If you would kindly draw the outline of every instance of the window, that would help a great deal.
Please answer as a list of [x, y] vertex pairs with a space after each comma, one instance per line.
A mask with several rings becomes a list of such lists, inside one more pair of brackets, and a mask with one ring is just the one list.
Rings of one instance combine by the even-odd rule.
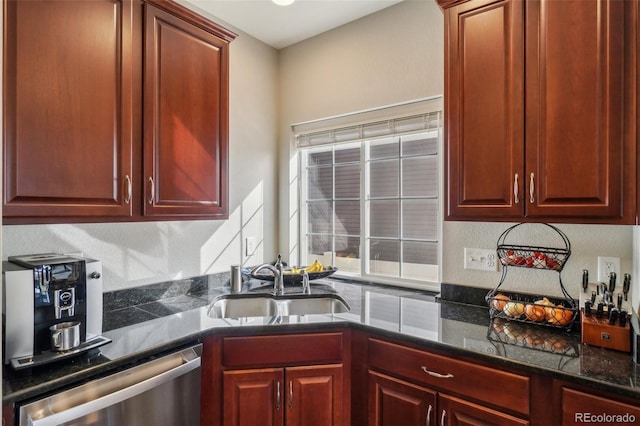
[[[439, 281], [440, 191], [440, 111], [395, 119], [390, 128], [388, 121], [363, 124], [297, 135], [300, 148], [300, 263], [306, 265], [317, 259], [324, 264], [337, 266], [341, 274], [377, 281], [416, 286], [432, 287]], [[384, 134], [377, 137], [355, 138], [372, 130]], [[397, 123], [412, 124], [403, 126]]]

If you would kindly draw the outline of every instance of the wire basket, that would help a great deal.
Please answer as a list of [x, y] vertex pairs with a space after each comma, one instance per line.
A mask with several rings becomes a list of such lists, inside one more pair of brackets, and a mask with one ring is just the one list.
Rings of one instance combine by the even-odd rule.
[[573, 299], [565, 299], [533, 295], [500, 291], [496, 292], [495, 290], [488, 294], [485, 298], [489, 306], [490, 318], [498, 318], [509, 321], [515, 321], [537, 325], [542, 325], [557, 328], [565, 328], [570, 329], [578, 317], [579, 309], [576, 303]]
[[[501, 279], [498, 285], [486, 295], [485, 299], [489, 307], [490, 317], [558, 328], [571, 328], [578, 317], [579, 309], [576, 302], [567, 292], [562, 282], [561, 272], [571, 253], [571, 246], [568, 238], [560, 229], [548, 224], [534, 224], [548, 226], [557, 236], [560, 243], [558, 247], [514, 244], [508, 241], [510, 236], [515, 229], [525, 224], [521, 223], [513, 226], [504, 231], [497, 240], [497, 254], [500, 262], [503, 266]], [[540, 295], [508, 292], [499, 290], [507, 278], [507, 273], [510, 267], [521, 267], [558, 272], [559, 284], [564, 298], [544, 297]]]
[[520, 223], [509, 228], [501, 234], [498, 240], [497, 247], [497, 253], [500, 263], [504, 266], [511, 266], [532, 268], [550, 270], [560, 272], [563, 268], [571, 253], [571, 247], [567, 236], [560, 229], [548, 224], [542, 224], [555, 231], [562, 241], [563, 247], [554, 247], [508, 244], [507, 241], [508, 237], [515, 229], [524, 224]]
[[543, 331], [539, 328], [513, 322], [506, 321], [498, 318], [491, 320], [487, 333], [487, 337], [490, 341], [520, 347], [566, 356], [573, 358], [579, 357], [579, 343], [573, 339], [567, 333], [548, 331]]

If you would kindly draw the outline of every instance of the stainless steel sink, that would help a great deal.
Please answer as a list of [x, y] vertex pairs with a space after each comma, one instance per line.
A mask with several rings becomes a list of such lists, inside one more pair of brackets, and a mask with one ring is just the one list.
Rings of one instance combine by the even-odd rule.
[[350, 309], [346, 301], [339, 296], [334, 294], [326, 294], [317, 296], [307, 295], [302, 297], [298, 297], [283, 299], [279, 300], [280, 314], [284, 316], [289, 315], [323, 314], [347, 312]]
[[215, 318], [234, 318], [243, 317], [266, 316], [274, 316], [278, 315], [278, 305], [277, 301], [269, 297], [252, 295], [236, 294], [225, 294], [216, 298], [210, 306], [209, 312], [209, 316]]
[[291, 294], [279, 296], [263, 293], [239, 293], [235, 294], [226, 294], [216, 297], [210, 306], [208, 314], [214, 318], [238, 318], [242, 317], [304, 315], [311, 314], [326, 314], [348, 312], [350, 308], [347, 302], [337, 294], [326, 293], [320, 294]]

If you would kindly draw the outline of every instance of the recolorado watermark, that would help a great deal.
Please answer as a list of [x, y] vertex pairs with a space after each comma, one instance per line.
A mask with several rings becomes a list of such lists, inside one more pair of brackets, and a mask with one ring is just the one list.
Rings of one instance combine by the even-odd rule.
[[577, 412], [574, 416], [575, 423], [590, 423], [613, 424], [632, 424], [636, 422], [636, 416], [632, 414], [628, 413], [624, 414], [619, 414], [599, 413]]

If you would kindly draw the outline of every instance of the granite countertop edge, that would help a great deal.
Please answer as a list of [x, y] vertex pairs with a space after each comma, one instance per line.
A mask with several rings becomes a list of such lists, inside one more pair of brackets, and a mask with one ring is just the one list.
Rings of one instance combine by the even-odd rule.
[[[458, 345], [426, 338], [367, 324], [347, 318], [337, 318], [331, 315], [312, 315], [310, 321], [302, 323], [280, 324], [267, 325], [263, 324], [236, 326], [221, 321], [198, 328], [192, 328], [176, 337], [112, 358], [97, 356], [93, 359], [80, 358], [72, 365], [61, 368], [65, 372], [51, 373], [53, 378], [30, 385], [23, 385], [18, 389], [14, 389], [7, 377], [7, 367], [3, 379], [3, 405], [36, 398], [42, 395], [92, 379], [105, 376], [172, 351], [200, 342], [206, 337], [214, 333], [228, 333], [249, 334], [254, 333], [332, 329], [349, 327], [420, 346], [479, 360], [491, 364], [509, 367], [518, 371], [537, 373], [573, 383], [589, 386], [618, 395], [635, 398], [640, 398], [640, 390], [631, 382], [629, 386], [561, 370], [552, 366], [547, 367], [510, 358], [505, 356], [478, 352]], [[199, 318], [206, 315], [207, 307], [201, 307], [156, 319], [149, 323], [153, 327], [170, 327], [171, 321], [179, 321], [181, 317], [190, 315]], [[472, 311], [471, 317], [479, 315], [479, 307], [440, 301], [438, 305], [453, 305], [462, 312]], [[124, 336], [128, 335], [130, 327], [124, 327], [105, 333]], [[402, 289], [402, 293], [411, 293], [411, 290]], [[132, 324], [134, 330], [139, 324]], [[33, 381], [38, 381], [37, 374]]]

